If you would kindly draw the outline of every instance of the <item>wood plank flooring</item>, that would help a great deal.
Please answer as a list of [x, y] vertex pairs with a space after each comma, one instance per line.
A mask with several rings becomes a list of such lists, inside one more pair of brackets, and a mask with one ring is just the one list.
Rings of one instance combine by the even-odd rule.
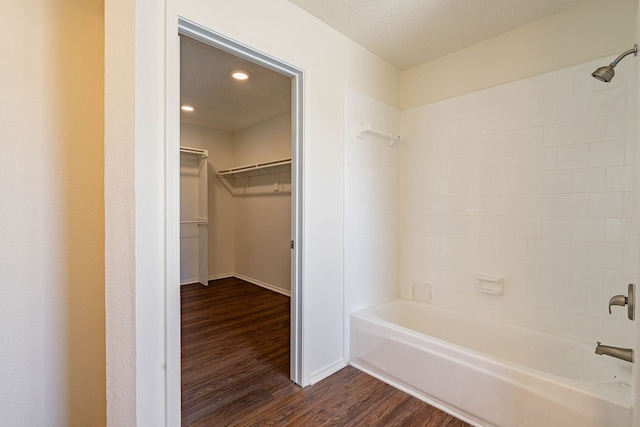
[[209, 288], [198, 284], [181, 286], [182, 338], [182, 425], [191, 427], [204, 426], [426, 426], [461, 427], [467, 424], [429, 405], [351, 367], [346, 368], [315, 385], [302, 388], [289, 381], [289, 298], [234, 278], [210, 281]]

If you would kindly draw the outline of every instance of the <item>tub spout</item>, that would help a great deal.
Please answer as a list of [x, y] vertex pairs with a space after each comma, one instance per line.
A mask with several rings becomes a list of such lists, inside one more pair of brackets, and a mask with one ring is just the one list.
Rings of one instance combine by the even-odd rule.
[[634, 361], [634, 353], [633, 349], [615, 347], [603, 345], [599, 342], [597, 342], [597, 346], [594, 352], [599, 355], [606, 355], [624, 360], [633, 363]]

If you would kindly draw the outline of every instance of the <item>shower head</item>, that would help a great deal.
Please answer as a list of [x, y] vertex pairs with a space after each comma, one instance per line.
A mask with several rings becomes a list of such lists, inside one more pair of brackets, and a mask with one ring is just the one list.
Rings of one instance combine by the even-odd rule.
[[615, 74], [614, 67], [616, 65], [610, 65], [606, 66], [600, 67], [591, 74], [596, 79], [603, 82], [607, 83], [611, 81]]
[[638, 49], [638, 44], [635, 44], [633, 49], [624, 52], [610, 64], [607, 66], [600, 67], [592, 73], [592, 76], [598, 80], [606, 83], [610, 82], [613, 78], [615, 74], [614, 68], [623, 58], [632, 53], [637, 57]]

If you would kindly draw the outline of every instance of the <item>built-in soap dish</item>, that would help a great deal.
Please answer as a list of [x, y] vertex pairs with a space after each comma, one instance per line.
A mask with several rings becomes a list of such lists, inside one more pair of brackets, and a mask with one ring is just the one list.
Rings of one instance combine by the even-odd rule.
[[495, 295], [503, 295], [504, 291], [504, 279], [503, 277], [483, 275], [477, 275], [476, 282], [476, 289], [478, 292], [490, 294]]

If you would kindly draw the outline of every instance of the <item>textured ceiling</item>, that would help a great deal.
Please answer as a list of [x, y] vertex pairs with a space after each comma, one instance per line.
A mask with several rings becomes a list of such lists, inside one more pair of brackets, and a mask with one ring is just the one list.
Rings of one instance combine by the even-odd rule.
[[[234, 132], [264, 121], [290, 112], [291, 102], [291, 79], [278, 73], [185, 36], [181, 36], [180, 70], [181, 103], [195, 106], [196, 110], [190, 113], [181, 111], [181, 121], [187, 123], [225, 131]], [[230, 77], [230, 70], [241, 69], [251, 72], [251, 79], [244, 81], [238, 81]]]
[[289, 0], [401, 70], [407, 69], [471, 45], [585, 2], [589, 0]]
[[[289, 0], [317, 17], [401, 70], [412, 67], [577, 5], [589, 0]], [[196, 106], [196, 111], [192, 113], [181, 112], [181, 121], [188, 123], [233, 132], [290, 112], [291, 100], [291, 83], [290, 78], [185, 36], [181, 36], [181, 102]], [[239, 68], [244, 69], [253, 74], [250, 80], [241, 82], [230, 79], [229, 71]]]

